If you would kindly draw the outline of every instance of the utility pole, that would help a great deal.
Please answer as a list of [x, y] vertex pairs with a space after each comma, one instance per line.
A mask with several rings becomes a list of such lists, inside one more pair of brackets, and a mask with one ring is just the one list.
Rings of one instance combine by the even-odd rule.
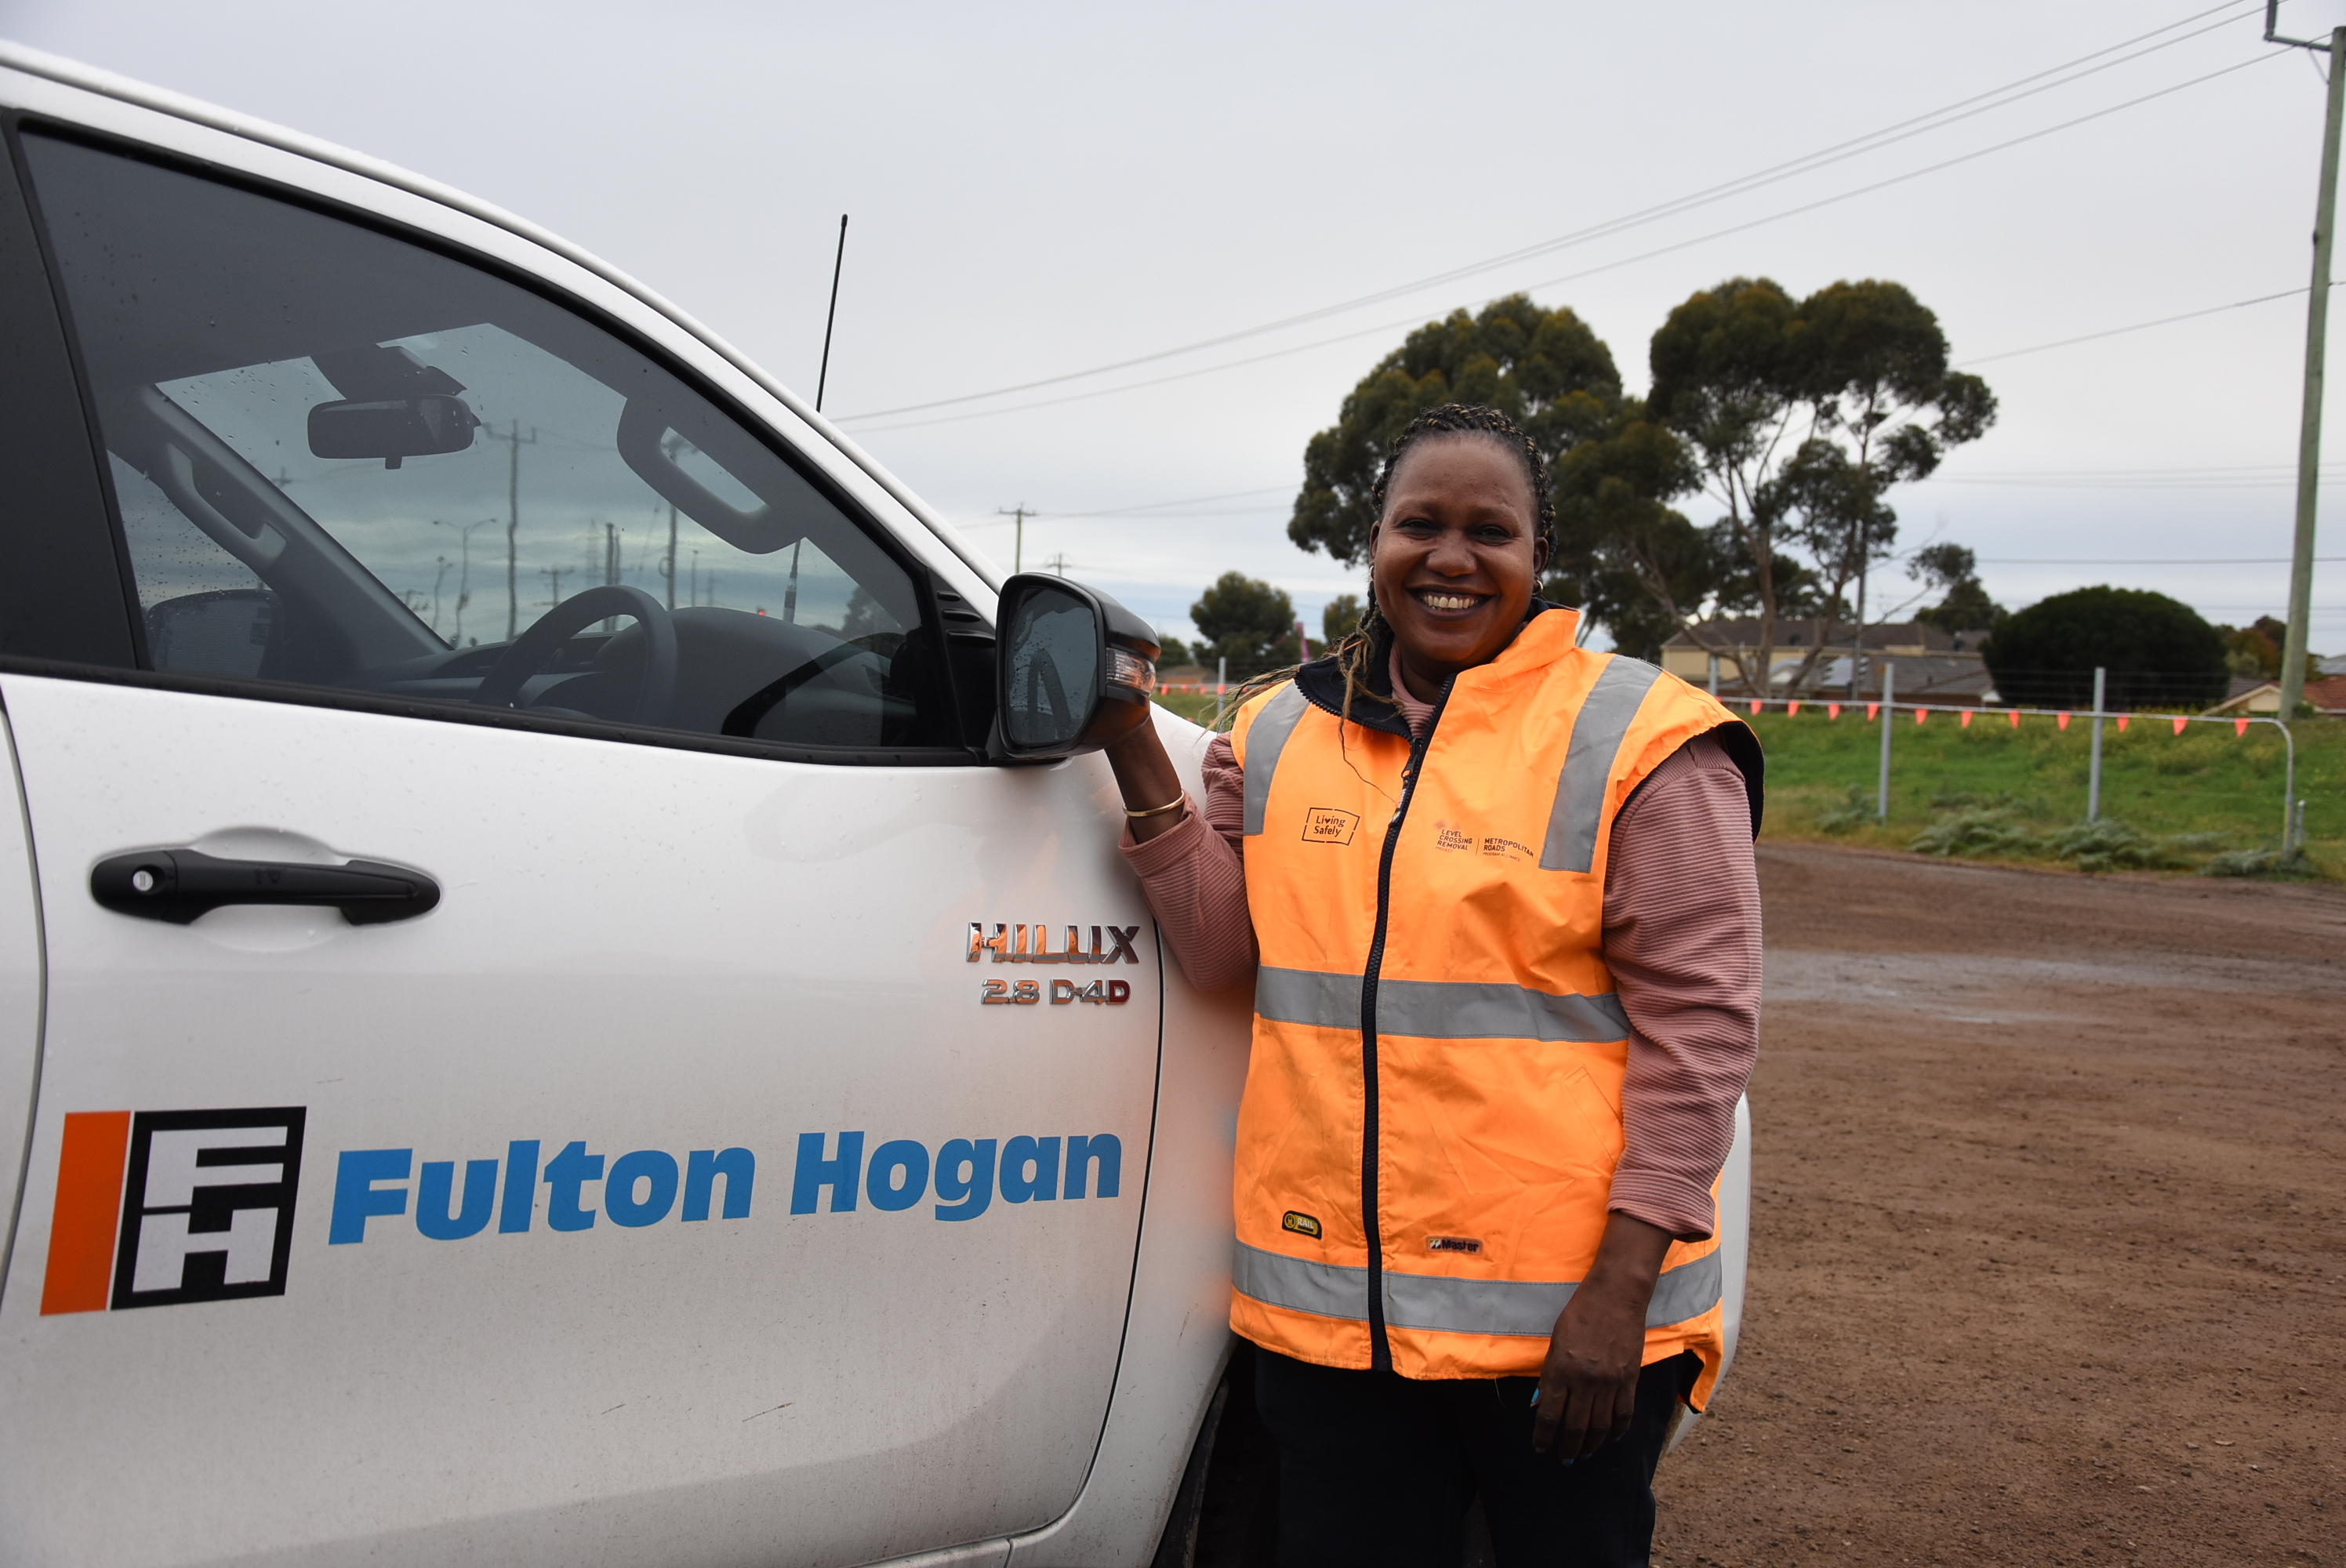
[[505, 636], [509, 643], [518, 633], [517, 553], [518, 451], [521, 444], [537, 443], [537, 433], [533, 426], [531, 435], [524, 439], [519, 433], [519, 423], [515, 420], [508, 433], [500, 436], [491, 429], [488, 439], [507, 441], [510, 446], [509, 507], [506, 522], [508, 550], [508, 624]]
[[2094, 673], [2092, 721], [2086, 820], [2089, 824], [2098, 820], [2103, 760], [2104, 729], [2104, 713], [2106, 699], [2106, 667], [2096, 667]]
[[1877, 817], [1886, 824], [1890, 806], [1892, 734], [1894, 718], [1894, 662], [1884, 659], [1880, 710], [1882, 723], [1880, 742], [1879, 780]]
[[1848, 697], [1852, 703], [1860, 697], [1862, 675], [1863, 636], [1865, 626], [1868, 563], [1862, 560], [1860, 565], [1856, 606], [1856, 623], [1852, 639]]
[[1044, 568], [1055, 571], [1056, 575], [1063, 578], [1066, 575], [1066, 568], [1068, 564], [1066, 555], [1062, 552], [1055, 555], [1042, 563]]
[[463, 616], [469, 604], [469, 539], [471, 532], [480, 527], [493, 524], [498, 520], [493, 517], [461, 526], [435, 519], [434, 525], [454, 527], [460, 535], [460, 579], [456, 601], [451, 647], [463, 647]]
[[2270, 42], [2326, 53], [2329, 57], [2325, 128], [2320, 170], [2312, 274], [2309, 298], [2293, 548], [2288, 615], [2280, 675], [2280, 718], [2285, 724], [2294, 718], [2301, 698], [2308, 650], [2310, 593], [2315, 539], [2328, 300], [2331, 270], [2342, 107], [2346, 107], [2346, 26], [2333, 30], [2326, 43], [2282, 37], [2275, 33], [2279, 0], [2268, 0], [2264, 37]]
[[[606, 521], [604, 524], [605, 534], [604, 585], [616, 585], [620, 582], [622, 562], [616, 524]], [[617, 616], [605, 618], [602, 630], [607, 635], [617, 630]]]
[[676, 558], [678, 534], [678, 510], [671, 503], [668, 507], [668, 549], [662, 564], [662, 572], [666, 585], [666, 608], [672, 613], [676, 607], [675, 595]]
[[1034, 514], [1030, 509], [1025, 508], [1023, 504], [1014, 508], [997, 508], [997, 514], [1013, 515], [1016, 521], [1016, 531], [1014, 550], [1014, 575], [1022, 570], [1023, 555], [1023, 526], [1025, 516]]
[[782, 619], [786, 625], [794, 624], [798, 598], [800, 568], [800, 554], [804, 539], [793, 543], [791, 562], [784, 597]]
[[815, 408], [820, 413], [827, 382], [827, 370], [842, 270], [843, 266], [843, 250], [849, 215], [842, 213], [835, 259], [834, 272], [826, 320], [826, 329], [820, 371]]

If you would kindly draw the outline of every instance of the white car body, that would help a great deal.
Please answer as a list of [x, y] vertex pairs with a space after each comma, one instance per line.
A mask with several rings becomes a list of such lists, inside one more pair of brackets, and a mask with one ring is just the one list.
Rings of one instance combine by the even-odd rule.
[[[13, 1216], [0, 1289], [0, 1557], [13, 1563], [347, 1563], [1143, 1564], [1156, 1551], [1229, 1349], [1229, 1165], [1250, 1012], [1243, 993], [1199, 994], [1182, 980], [1114, 847], [1121, 801], [1098, 756], [1043, 767], [846, 765], [465, 723], [0, 659], [12, 811], [0, 821], [0, 1212]], [[992, 619], [994, 568], [843, 435], [685, 316], [607, 267], [511, 217], [369, 158], [31, 51], [0, 45], [0, 110], [350, 210], [495, 267], [653, 349], [823, 478], [901, 553]], [[231, 906], [187, 925], [127, 918], [94, 901], [91, 868], [112, 854], [165, 844], [301, 866], [366, 858], [426, 871], [445, 893], [426, 917], [355, 927], [330, 909]], [[1093, 1149], [1086, 1183], [994, 1201], [966, 1224], [841, 1201], [836, 1162], [855, 1133], [944, 1161], [950, 1140], [1059, 1139]], [[969, 932], [1006, 922], [1137, 930], [1120, 1006], [985, 1007]], [[248, 1181], [285, 1181], [283, 1208], [239, 1208], [222, 1278], [274, 1279], [271, 1294], [139, 1305], [122, 1292], [179, 1278], [209, 1147], [244, 1148]], [[83, 1139], [128, 1126], [137, 1146], [117, 1210], [112, 1306], [43, 1310], [87, 1212], [67, 1175], [68, 1116]], [[495, 1160], [500, 1225], [450, 1240], [422, 1230], [423, 1182]], [[581, 1176], [566, 1190], [602, 1221], [562, 1231], [537, 1163], [641, 1156], [620, 1196]], [[1729, 1349], [1740, 1312], [1749, 1184], [1743, 1120], [1722, 1200]], [[230, 1141], [117, 1116], [225, 1109], [249, 1123]], [[1193, 789], [1205, 734], [1159, 710], [1158, 726]], [[249, 1150], [300, 1140], [290, 1171]]]

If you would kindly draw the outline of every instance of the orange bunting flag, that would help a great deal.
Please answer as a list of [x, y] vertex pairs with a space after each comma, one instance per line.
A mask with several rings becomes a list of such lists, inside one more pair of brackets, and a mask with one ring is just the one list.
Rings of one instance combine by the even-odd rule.
[[2013, 708], [2008, 715], [2011, 727], [2016, 729], [2020, 727], [2021, 714], [2017, 708]]
[[1914, 721], [1919, 725], [1927, 719], [1929, 709], [1918, 707], [1913, 711]]
[[2127, 730], [2132, 715], [2118, 715], [2116, 719], [2116, 728], [2121, 734]]
[[1841, 708], [1841, 705], [1837, 703], [1830, 703], [1828, 707], [1828, 712], [1829, 721], [1837, 720]]
[[2234, 720], [2236, 737], [2244, 737], [2250, 721], [2248, 718], [2239, 718]]
[[1972, 725], [1974, 716], [1974, 710], [1965, 709], [1961, 712], [1960, 720], [1961, 727], [1967, 728]]
[[2069, 727], [2072, 716], [2069, 712], [2056, 712], [2056, 725], [2058, 728], [2064, 731]]
[[1875, 703], [1868, 703], [1866, 707], [1867, 718], [1868, 722], [1873, 721], [1878, 715], [1880, 705]]
[[1763, 703], [1761, 699], [1752, 699], [1749, 704], [1749, 712], [1756, 717], [1762, 711]]
[[1797, 716], [1801, 703], [1797, 699], [1789, 701], [1787, 708], [1787, 717]]
[[2184, 732], [2188, 720], [2180, 716], [2172, 719], [2174, 735], [2179, 736]]

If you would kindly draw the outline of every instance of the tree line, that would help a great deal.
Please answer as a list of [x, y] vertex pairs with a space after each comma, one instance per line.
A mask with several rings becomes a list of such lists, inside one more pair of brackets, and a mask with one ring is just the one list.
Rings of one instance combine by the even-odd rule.
[[[1884, 497], [1892, 484], [1928, 476], [1950, 449], [1978, 438], [1995, 419], [1995, 399], [1980, 377], [1952, 369], [1937, 317], [1899, 283], [1840, 281], [1797, 300], [1770, 279], [1735, 278], [1694, 294], [1671, 311], [1648, 345], [1651, 388], [1644, 399], [1626, 393], [1610, 349], [1569, 307], [1545, 308], [1519, 294], [1418, 328], [1343, 399], [1336, 424], [1311, 436], [1288, 533], [1298, 545], [1356, 567], [1366, 562], [1374, 480], [1386, 446], [1420, 411], [1450, 401], [1482, 402], [1504, 411], [1525, 429], [1549, 464], [1560, 535], [1545, 596], [1580, 606], [1625, 652], [1655, 658], [1663, 641], [1710, 616], [1751, 615], [1760, 622], [1754, 650], [1717, 649], [1739, 682], [1763, 683], [1788, 621], [1853, 620], [1864, 572], [1894, 555], [1898, 517]], [[1984, 626], [1997, 612], [1978, 582], [1971, 551], [1936, 543], [1912, 555], [1908, 573], [1939, 593], [1938, 616], [1964, 626]], [[1821, 638], [1811, 634], [1790, 680], [1796, 690], [1820, 674]], [[1704, 498], [1716, 516], [1699, 525], [1673, 504]]]
[[[1374, 479], [1390, 443], [1420, 411], [1452, 400], [1491, 404], [1521, 423], [1549, 464], [1559, 545], [1542, 592], [1606, 627], [1617, 649], [1650, 659], [1682, 628], [1708, 643], [1700, 621], [1712, 616], [1756, 616], [1760, 635], [1739, 647], [1717, 644], [1724, 671], [1748, 689], [1760, 687], [1788, 623], [1809, 622], [1798, 661], [1774, 687], [1806, 690], [1821, 677], [1826, 621], [1878, 623], [1900, 612], [1862, 599], [1868, 570], [1897, 556], [1898, 517], [1885, 497], [1892, 485], [1929, 476], [1951, 449], [1977, 439], [1994, 423], [1996, 400], [1981, 378], [1952, 369], [1937, 317], [1900, 283], [1841, 280], [1797, 300], [1772, 280], [1735, 278], [1694, 294], [1672, 311], [1648, 343], [1649, 394], [1627, 395], [1610, 350], [1569, 308], [1545, 309], [1520, 294], [1425, 324], [1375, 365], [1341, 402], [1336, 424], [1311, 436], [1287, 534], [1297, 545], [1356, 567], [1367, 562]], [[1912, 616], [1952, 631], [1992, 630], [1986, 661], [2007, 701], [2078, 703], [2096, 665], [2122, 673], [2139, 699], [2198, 705], [2218, 699], [2233, 675], [2277, 672], [2280, 623], [2218, 628], [2167, 596], [2104, 586], [2071, 591], [2009, 617], [1981, 585], [1972, 549], [1935, 540], [1905, 554], [1905, 575], [1938, 602]], [[1207, 588], [1190, 610], [1199, 646], [1168, 645], [1168, 662], [1226, 660], [1233, 680], [1295, 662], [1300, 656], [1293, 602], [1276, 586], [1231, 571]], [[1361, 600], [1347, 593], [1325, 606], [1321, 633], [1331, 644], [1360, 622]], [[1708, 501], [1712, 520], [1698, 525], [1678, 507]]]

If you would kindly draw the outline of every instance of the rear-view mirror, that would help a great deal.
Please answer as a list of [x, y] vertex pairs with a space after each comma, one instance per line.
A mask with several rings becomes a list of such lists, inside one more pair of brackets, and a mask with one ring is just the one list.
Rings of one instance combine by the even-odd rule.
[[1056, 576], [1024, 575], [1010, 578], [1001, 592], [997, 651], [997, 715], [994, 749], [1002, 760], [1049, 761], [1100, 748], [1148, 718], [1160, 647], [1152, 628], [1108, 596]]
[[442, 393], [430, 393], [396, 399], [334, 402], [312, 406], [308, 416], [308, 441], [313, 455], [322, 458], [383, 459], [387, 467], [396, 467], [404, 457], [451, 453], [469, 449], [481, 422], [460, 398]]

